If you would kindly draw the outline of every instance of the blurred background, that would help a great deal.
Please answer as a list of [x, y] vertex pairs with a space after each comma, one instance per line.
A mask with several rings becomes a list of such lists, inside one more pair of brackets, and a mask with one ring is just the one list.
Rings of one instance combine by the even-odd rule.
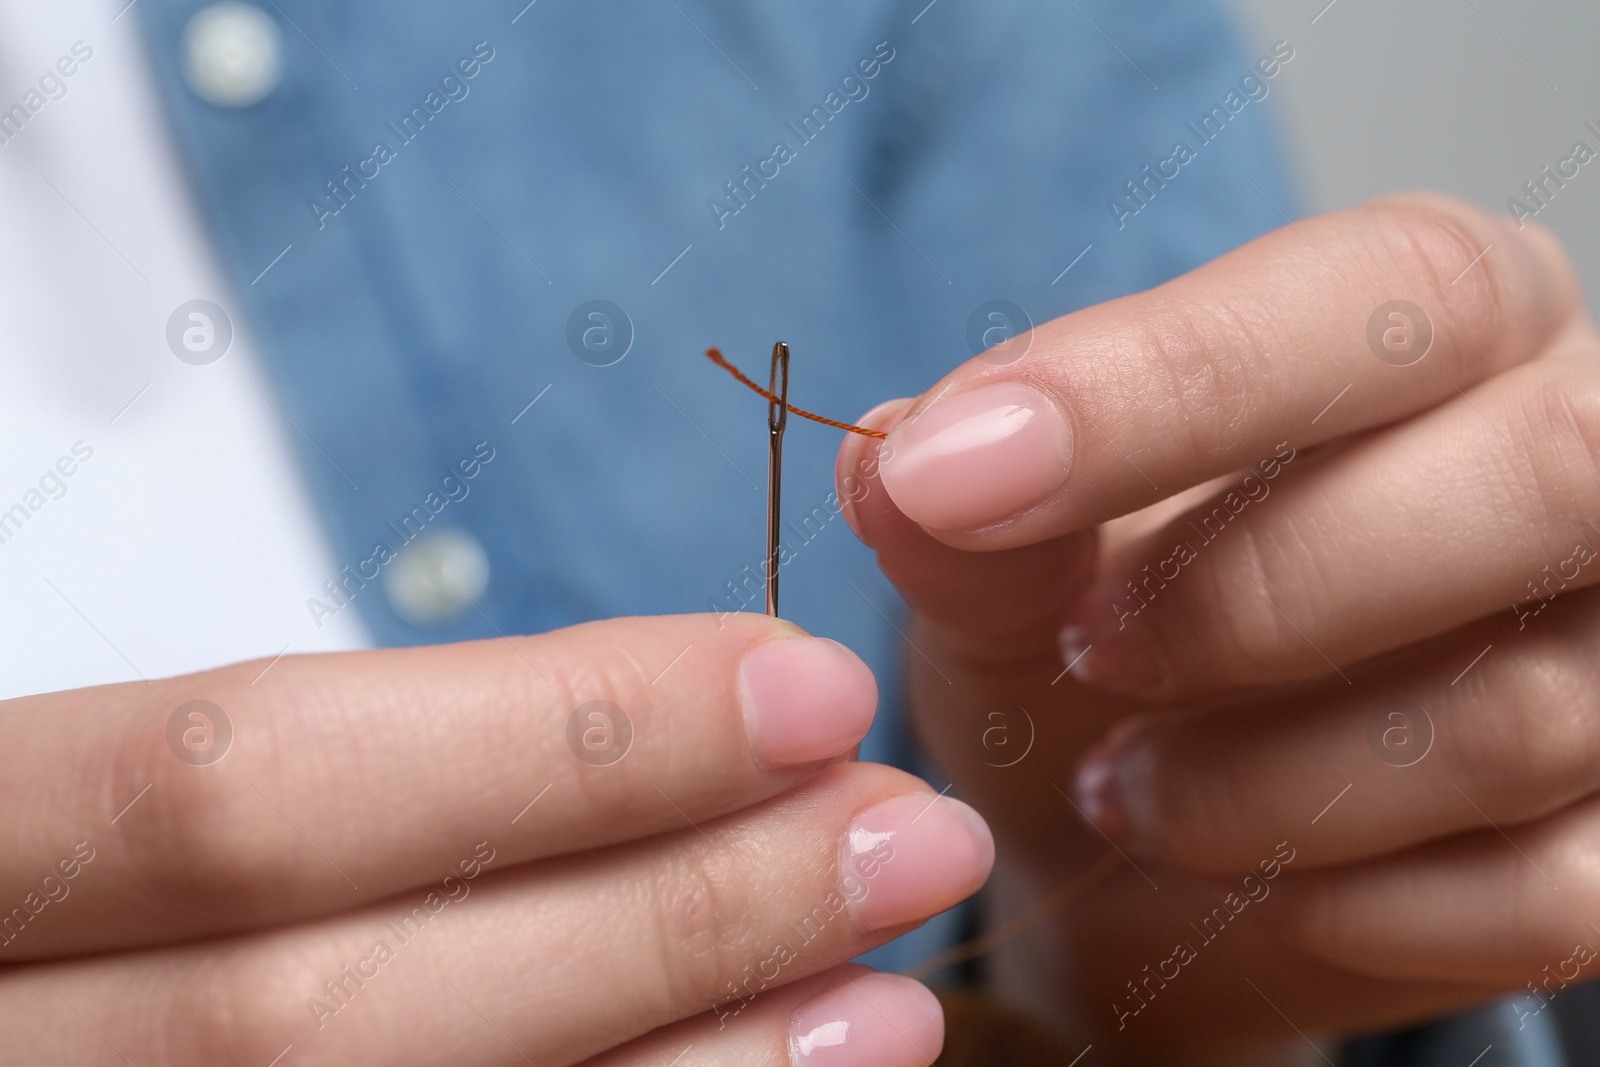
[[[1233, 0], [1252, 54], [1263, 53], [1276, 40], [1289, 40], [1297, 54], [1273, 84], [1276, 123], [1292, 159], [1293, 173], [1307, 213], [1342, 208], [1387, 191], [1427, 187], [1450, 191], [1504, 214], [1513, 196], [1538, 209], [1523, 191], [1524, 183], [1543, 178], [1542, 169], [1570, 155], [1577, 140], [1600, 154], [1600, 135], [1584, 126], [1589, 121], [1600, 130], [1600, 6], [1589, 0], [1333, 0]], [[1591, 307], [1600, 306], [1600, 158], [1594, 159], [1548, 198], [1536, 217], [1563, 237], [1577, 262]]]

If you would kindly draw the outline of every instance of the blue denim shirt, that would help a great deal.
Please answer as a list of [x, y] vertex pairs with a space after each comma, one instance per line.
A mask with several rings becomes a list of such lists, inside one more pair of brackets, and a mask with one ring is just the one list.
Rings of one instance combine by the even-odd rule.
[[[196, 192], [288, 415], [303, 435], [303, 462], [339, 561], [370, 575], [375, 548], [487, 443], [495, 458], [433, 522], [469, 531], [487, 550], [492, 578], [475, 611], [437, 628], [407, 623], [371, 585], [353, 597], [377, 641], [396, 646], [541, 631], [599, 617], [762, 607], [748, 580], [763, 556], [765, 407], [699, 356], [712, 343], [759, 376], [775, 339], [793, 345], [792, 400], [849, 419], [885, 398], [917, 394], [1021, 313], [1034, 323], [1163, 281], [1282, 223], [1294, 210], [1267, 127], [1273, 82], [1295, 76], [1292, 57], [1266, 76], [1209, 2], [822, 0], [812, 3], [622, 0], [601, 4], [491, 0], [278, 0], [262, 5], [282, 29], [286, 73], [269, 97], [245, 109], [218, 109], [191, 93], [182, 76], [181, 33], [199, 0], [144, 0], [136, 9]], [[783, 581], [785, 615], [860, 652], [885, 682], [885, 709], [863, 755], [907, 764], [895, 701], [898, 601], [830, 502], [838, 432], [792, 421], [785, 456], [785, 508], [797, 518]], [[914, 962], [950, 933], [949, 919], [881, 950], [872, 962], [891, 968]]]

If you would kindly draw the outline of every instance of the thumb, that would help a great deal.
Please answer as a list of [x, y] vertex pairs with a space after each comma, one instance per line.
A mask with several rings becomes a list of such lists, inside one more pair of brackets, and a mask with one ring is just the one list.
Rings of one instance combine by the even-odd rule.
[[[1015, 548], [984, 552], [960, 551], [936, 540], [898, 508], [880, 483], [879, 466], [892, 446], [881, 440], [849, 433], [836, 460], [837, 492], [847, 521], [859, 538], [875, 551], [880, 568], [916, 611], [948, 633], [955, 650], [982, 658], [1035, 659], [1042, 654], [1057, 655], [1057, 631], [1067, 609], [1092, 577], [1097, 534], [1091, 529]], [[858, 425], [886, 432], [899, 423], [915, 401], [901, 398], [877, 406], [859, 420]]]

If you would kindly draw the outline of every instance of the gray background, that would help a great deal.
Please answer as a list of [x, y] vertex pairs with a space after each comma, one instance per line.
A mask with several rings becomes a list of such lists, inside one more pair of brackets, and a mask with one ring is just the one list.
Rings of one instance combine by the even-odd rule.
[[[1583, 127], [1587, 120], [1600, 127], [1600, 4], [1593, 0], [1334, 0], [1232, 0], [1253, 55], [1263, 53], [1274, 40], [1286, 39], [1296, 48], [1295, 59], [1273, 83], [1273, 118], [1290, 155], [1305, 210], [1313, 212], [1342, 208], [1387, 191], [1424, 187], [1448, 191], [1510, 216], [1505, 203], [1547, 164], [1554, 166], [1580, 138], [1600, 154], [1600, 138]], [[1599, 157], [1585, 166], [1536, 216], [1565, 240], [1584, 280], [1591, 308], [1600, 308], [1600, 161]]]

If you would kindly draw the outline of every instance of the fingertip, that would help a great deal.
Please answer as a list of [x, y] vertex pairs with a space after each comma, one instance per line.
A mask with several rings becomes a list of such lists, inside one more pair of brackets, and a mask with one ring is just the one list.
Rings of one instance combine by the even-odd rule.
[[766, 767], [794, 766], [831, 759], [848, 753], [866, 736], [877, 711], [878, 687], [871, 669], [846, 646], [826, 638], [802, 636], [759, 643], [744, 654], [739, 667], [739, 695], [749, 746], [758, 763]]
[[[836, 461], [835, 473], [836, 489], [844, 518], [851, 529], [863, 543], [872, 544], [867, 532], [868, 525], [858, 507], [880, 483], [880, 468], [890, 454], [885, 439], [849, 433], [841, 445]], [[859, 418], [855, 425], [888, 434], [899, 423], [915, 402], [914, 398], [897, 398], [878, 404]]]
[[1563, 304], [1570, 303], [1573, 308], [1581, 308], [1580, 285], [1569, 253], [1564, 243], [1548, 225], [1529, 218], [1518, 225], [1524, 241], [1541, 264], [1552, 282], [1552, 288], [1563, 297]]
[[1080, 815], [1092, 826], [1114, 842], [1142, 851], [1146, 846], [1139, 831], [1150, 815], [1149, 804], [1132, 802], [1146, 798], [1131, 796], [1148, 773], [1149, 749], [1138, 743], [1141, 736], [1156, 728], [1156, 717], [1149, 714], [1139, 714], [1123, 720], [1112, 729], [1104, 740], [1081, 757], [1074, 778], [1074, 798]]
[[871, 972], [856, 976], [842, 975], [840, 983], [802, 1003], [790, 1019], [789, 1048], [791, 1067], [927, 1067], [939, 1057], [944, 1044], [944, 1012], [932, 991], [916, 980], [899, 975]]
[[987, 882], [996, 856], [993, 835], [983, 817], [970, 806], [949, 796], [914, 793], [891, 797], [857, 813], [847, 830], [841, 867], [858, 872], [872, 887], [850, 905], [861, 930], [876, 931], [925, 920], [971, 896]]
[[1582, 287], [1567, 247], [1549, 226], [1528, 214], [1514, 213], [1510, 216], [1485, 208], [1461, 197], [1429, 190], [1412, 190], [1377, 198], [1374, 202], [1416, 206], [1453, 216], [1481, 236], [1484, 256], [1496, 253], [1522, 260], [1521, 269], [1510, 269], [1506, 276], [1513, 280], [1532, 277], [1529, 294], [1543, 321], [1564, 322], [1574, 313], [1583, 310]]
[[930, 531], [972, 532], [996, 525], [1032, 510], [1059, 492], [1068, 475], [1073, 448], [1072, 427], [1054, 402], [1031, 384], [1015, 380], [995, 380], [964, 391], [945, 394], [891, 432], [881, 474], [888, 495], [903, 513]]

